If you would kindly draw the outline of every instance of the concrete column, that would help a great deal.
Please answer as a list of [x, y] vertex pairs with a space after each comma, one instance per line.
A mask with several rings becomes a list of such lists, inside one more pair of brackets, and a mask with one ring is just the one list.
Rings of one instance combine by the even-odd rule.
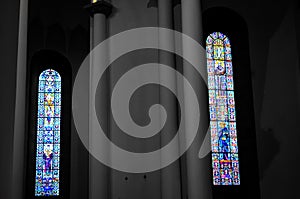
[[[181, 199], [181, 190], [180, 169], [180, 165], [178, 160], [166, 168], [162, 169], [161, 174], [161, 199]], [[171, 124], [161, 132], [161, 143], [168, 143], [168, 141], [172, 139], [172, 135], [176, 134], [177, 129], [178, 125], [177, 120], [178, 114], [177, 109], [176, 98], [170, 98], [162, 89], [160, 92], [160, 103], [164, 106], [168, 106], [169, 108], [167, 117]], [[159, 27], [164, 28], [173, 29], [173, 0], [158, 0], [158, 21]], [[161, 51], [159, 53], [159, 63], [167, 65], [175, 69], [173, 74], [166, 74], [159, 70], [159, 74], [160, 80], [166, 80], [176, 87], [177, 82], [176, 74], [175, 70], [176, 70], [175, 58], [174, 54]], [[175, 48], [174, 37], [166, 37], [162, 34], [159, 33], [159, 45], [166, 45], [173, 49]], [[174, 153], [178, 153], [178, 151], [174, 151]], [[163, 156], [160, 158], [164, 158]]]
[[106, 16], [104, 14], [100, 13], [95, 13], [93, 19], [93, 37], [92, 39], [93, 47], [95, 47], [104, 40], [105, 40], [107, 36], [106, 33]]
[[27, 34], [28, 12], [28, 0], [20, 0], [19, 30], [18, 41], [18, 46], [16, 84], [16, 91], [15, 112], [14, 127], [13, 150], [13, 159], [11, 195], [13, 199], [20, 199], [25, 197], [24, 183], [25, 169], [25, 143], [26, 123], [25, 125], [26, 117], [26, 88], [27, 54]]
[[[112, 6], [109, 2], [101, 0], [97, 1], [93, 0], [92, 4], [85, 7], [90, 13], [92, 17], [91, 22], [91, 50], [107, 38], [107, 17], [111, 14]], [[100, 162], [90, 155], [89, 164], [89, 199], [96, 199], [109, 198], [109, 176], [110, 178], [109, 169], [105, 166], [100, 163]], [[96, 71], [100, 69], [101, 65], [101, 61], [104, 60], [104, 57], [109, 55], [102, 55], [92, 54], [90, 62], [90, 92], [98, 86], [93, 83], [96, 77], [94, 75]], [[98, 143], [92, 142], [94, 139], [91, 132], [95, 129], [92, 128], [95, 126], [95, 122], [90, 116], [89, 121], [89, 140], [90, 148], [99, 148], [91, 146]], [[91, 103], [95, 97], [90, 94], [89, 112], [91, 112], [95, 107]], [[99, 100], [106, 102], [106, 95]], [[95, 103], [101, 103], [103, 102], [95, 101]], [[107, 91], [103, 91], [106, 93], [109, 89], [107, 86]], [[105, 109], [100, 111], [106, 111]], [[106, 152], [109, 153], [109, 151]]]
[[201, 0], [183, 0], [181, 1], [182, 15], [182, 32], [193, 38], [195, 40], [202, 44], [203, 37], [202, 20]]
[[[212, 197], [211, 188], [211, 182], [212, 184], [210, 169], [210, 155], [203, 159], [198, 159], [198, 153], [206, 133], [207, 132], [200, 127], [200, 135], [195, 138], [197, 139], [191, 147], [186, 154], [186, 174], [187, 172], [186, 180], [187, 184], [186, 191], [189, 199], [208, 199]], [[182, 32], [202, 44], [203, 40], [202, 20], [201, 7], [201, 0], [181, 0], [182, 18]], [[205, 85], [199, 85], [199, 90], [195, 91], [201, 93], [201, 96], [206, 97], [207, 95], [207, 90]], [[183, 67], [184, 76], [186, 77], [193, 76], [192, 71], [187, 69], [187, 64], [184, 62]], [[182, 47], [184, 58], [187, 53], [193, 53], [189, 50], [189, 46], [183, 43]], [[183, 87], [183, 92], [185, 104], [189, 101], [184, 88]], [[206, 63], [206, 59], [205, 55], [199, 55], [199, 59], [205, 60], [204, 63]], [[200, 67], [200, 71], [206, 71], [206, 64]], [[199, 104], [206, 102], [206, 99], [200, 100]], [[201, 114], [205, 114], [206, 112], [200, 108]], [[185, 112], [186, 116], [190, 116], [188, 112]], [[184, 117], [188, 120], [190, 118]], [[189, 111], [186, 108], [185, 111]]]

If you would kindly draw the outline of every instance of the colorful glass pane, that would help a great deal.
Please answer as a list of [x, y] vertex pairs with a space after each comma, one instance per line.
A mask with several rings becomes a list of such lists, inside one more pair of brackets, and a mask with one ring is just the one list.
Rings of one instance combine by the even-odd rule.
[[41, 73], [39, 77], [38, 94], [38, 104], [37, 127], [37, 137], [36, 168], [35, 191], [35, 196], [59, 196], [59, 183], [60, 179], [59, 174], [60, 164], [59, 166], [60, 158], [60, 132], [61, 102], [61, 78], [58, 72], [51, 69], [47, 69]]
[[238, 156], [237, 130], [236, 127], [236, 114], [234, 94], [234, 89], [231, 49], [230, 42], [227, 36], [219, 32], [214, 32], [207, 37], [206, 44], [207, 60], [208, 82], [209, 102], [210, 124], [211, 140], [212, 156], [213, 178], [213, 185], [240, 185], [239, 161]]

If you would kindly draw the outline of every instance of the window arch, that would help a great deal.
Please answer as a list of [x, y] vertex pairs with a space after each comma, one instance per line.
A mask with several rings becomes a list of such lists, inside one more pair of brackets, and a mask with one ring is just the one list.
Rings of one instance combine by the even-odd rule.
[[60, 179], [59, 175], [60, 165], [60, 129], [61, 107], [61, 78], [60, 74], [56, 71], [52, 69], [47, 69], [41, 73], [39, 77], [38, 90], [38, 109], [37, 124], [36, 163], [35, 188], [35, 196], [59, 196], [59, 183]]
[[231, 47], [229, 38], [221, 32], [213, 32], [207, 37], [206, 42], [207, 61], [208, 83], [209, 105], [211, 139], [212, 156], [213, 178], [213, 185], [240, 185], [240, 178], [239, 163], [237, 139], [236, 119], [236, 115], [234, 93], [233, 70], [232, 65]]

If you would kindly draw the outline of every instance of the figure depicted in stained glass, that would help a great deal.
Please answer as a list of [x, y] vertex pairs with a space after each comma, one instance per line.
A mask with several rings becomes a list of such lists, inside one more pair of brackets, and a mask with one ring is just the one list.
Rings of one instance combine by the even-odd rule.
[[52, 150], [53, 152], [52, 145], [50, 144], [48, 144], [44, 146], [44, 151], [45, 151], [43, 155], [44, 163], [44, 172], [50, 172], [52, 167], [51, 165], [52, 165], [53, 154]]
[[49, 69], [42, 72], [39, 77], [38, 100], [37, 136], [36, 168], [35, 196], [59, 196], [59, 174], [60, 142], [60, 132], [61, 102], [61, 78], [59, 74], [55, 70]]
[[230, 152], [230, 139], [229, 132], [226, 126], [225, 127], [225, 123], [221, 123], [221, 127], [222, 129], [219, 133], [219, 152]]
[[225, 69], [225, 63], [222, 61], [215, 61], [215, 70], [217, 74], [222, 75], [226, 72]]
[[208, 36], [206, 41], [207, 63], [209, 97], [209, 109], [211, 124], [210, 130], [211, 132], [211, 142], [213, 165], [213, 185], [239, 185], [240, 181], [238, 155], [238, 144], [237, 140], [236, 117], [235, 108], [233, 75], [231, 49], [230, 42], [227, 36], [219, 32], [214, 32]]

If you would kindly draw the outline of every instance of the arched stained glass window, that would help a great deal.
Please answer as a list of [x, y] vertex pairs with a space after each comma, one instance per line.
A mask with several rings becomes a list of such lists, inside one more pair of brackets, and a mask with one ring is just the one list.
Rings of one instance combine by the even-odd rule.
[[238, 156], [237, 134], [236, 123], [236, 115], [234, 93], [231, 47], [229, 38], [220, 32], [214, 32], [207, 37], [206, 44], [207, 60], [208, 82], [209, 104], [211, 139], [212, 155], [213, 179], [213, 185], [240, 185], [239, 161]]
[[61, 107], [61, 77], [59, 73], [51, 69], [47, 69], [41, 73], [39, 77], [38, 90], [38, 105], [37, 128], [36, 163], [35, 186], [35, 196], [59, 196], [59, 185], [60, 179], [59, 175], [60, 165], [60, 129]]

